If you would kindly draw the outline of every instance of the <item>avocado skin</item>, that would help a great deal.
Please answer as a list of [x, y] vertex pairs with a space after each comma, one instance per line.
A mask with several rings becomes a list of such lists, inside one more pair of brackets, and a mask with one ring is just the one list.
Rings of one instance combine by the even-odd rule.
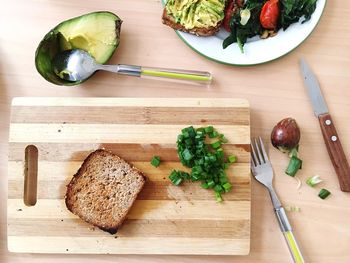
[[35, 55], [35, 64], [36, 68], [40, 75], [48, 81], [52, 83], [57, 85], [70, 86], [78, 85], [87, 80], [73, 82], [64, 80], [60, 78], [54, 73], [53, 68], [52, 61], [55, 56], [66, 49], [61, 46], [62, 38], [64, 38], [59, 29], [62, 25], [66, 23], [70, 23], [75, 20], [79, 20], [84, 17], [95, 14], [96, 15], [101, 14], [106, 15], [110, 15], [114, 20], [115, 24], [116, 44], [113, 46], [111, 46], [112, 49], [107, 59], [104, 63], [108, 61], [112, 57], [120, 42], [120, 35], [122, 20], [115, 14], [111, 12], [107, 11], [97, 11], [69, 19], [62, 22], [55, 27], [46, 34], [43, 39], [39, 44], [36, 50]]

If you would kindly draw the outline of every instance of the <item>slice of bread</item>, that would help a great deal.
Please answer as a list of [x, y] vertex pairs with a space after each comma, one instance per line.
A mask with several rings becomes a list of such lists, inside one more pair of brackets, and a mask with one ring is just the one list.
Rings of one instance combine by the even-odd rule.
[[84, 161], [80, 168], [67, 186], [65, 201], [67, 208], [74, 214], [78, 216], [85, 221], [99, 228], [112, 234], [116, 233], [118, 228], [122, 223], [136, 198], [143, 187], [145, 180], [144, 174], [116, 155], [108, 151], [100, 149], [91, 153]]
[[200, 28], [196, 27], [191, 29], [187, 29], [182, 25], [180, 23], [176, 23], [173, 16], [168, 15], [165, 8], [164, 7], [162, 18], [162, 23], [176, 30], [178, 30], [189, 33], [194, 34], [198, 36], [211, 36], [217, 33], [220, 29], [222, 22], [221, 20], [214, 28], [213, 26], [206, 28]]

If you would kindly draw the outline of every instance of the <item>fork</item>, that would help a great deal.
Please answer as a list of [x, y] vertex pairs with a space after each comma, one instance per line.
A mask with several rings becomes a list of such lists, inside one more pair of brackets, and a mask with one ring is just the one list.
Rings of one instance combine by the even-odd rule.
[[262, 140], [260, 136], [258, 139], [252, 139], [251, 146], [251, 170], [256, 180], [262, 184], [268, 189], [272, 202], [280, 227], [280, 228], [283, 233], [289, 249], [295, 263], [305, 263], [304, 259], [301, 252], [297, 242], [292, 231], [292, 228], [290, 224], [284, 209], [273, 187], [273, 171], [271, 163], [268, 158], [268, 157]]

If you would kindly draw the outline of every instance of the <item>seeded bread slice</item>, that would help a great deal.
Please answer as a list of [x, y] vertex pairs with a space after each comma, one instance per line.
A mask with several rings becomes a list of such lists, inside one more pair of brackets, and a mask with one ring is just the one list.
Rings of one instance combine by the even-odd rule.
[[123, 222], [126, 216], [137, 196], [143, 187], [145, 180], [144, 174], [116, 155], [104, 150], [100, 149], [93, 152], [86, 158], [78, 171], [67, 186], [65, 201], [67, 208], [74, 214], [78, 216], [85, 221], [99, 228], [112, 234], [116, 233], [118, 228]]

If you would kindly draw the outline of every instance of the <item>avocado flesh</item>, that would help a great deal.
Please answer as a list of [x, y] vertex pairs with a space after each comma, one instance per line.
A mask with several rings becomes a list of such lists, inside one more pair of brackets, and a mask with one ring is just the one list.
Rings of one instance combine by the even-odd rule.
[[54, 58], [58, 53], [63, 51], [77, 48], [82, 49], [90, 53], [95, 58], [97, 62], [102, 64], [107, 62], [118, 46], [120, 41], [120, 30], [122, 22], [119, 17], [112, 13], [101, 11], [87, 14], [62, 22], [49, 32], [40, 43], [36, 51], [35, 60], [36, 67], [39, 73], [47, 80], [52, 83], [59, 85], [67, 85], [67, 86], [80, 84], [82, 81], [71, 82], [62, 79], [55, 74], [53, 70], [52, 62]]
[[64, 43], [65, 41], [68, 45], [62, 47], [63, 50], [70, 49], [81, 49], [87, 51], [95, 58], [97, 62], [102, 64], [106, 62], [110, 57], [119, 43], [119, 33], [116, 29], [116, 16], [110, 13], [94, 13], [69, 20], [60, 24], [57, 28], [64, 38]]
[[167, 14], [173, 16], [175, 20], [175, 22], [179, 23], [187, 29], [216, 27], [224, 18], [225, 0], [169, 0], [166, 4], [166, 8]]

